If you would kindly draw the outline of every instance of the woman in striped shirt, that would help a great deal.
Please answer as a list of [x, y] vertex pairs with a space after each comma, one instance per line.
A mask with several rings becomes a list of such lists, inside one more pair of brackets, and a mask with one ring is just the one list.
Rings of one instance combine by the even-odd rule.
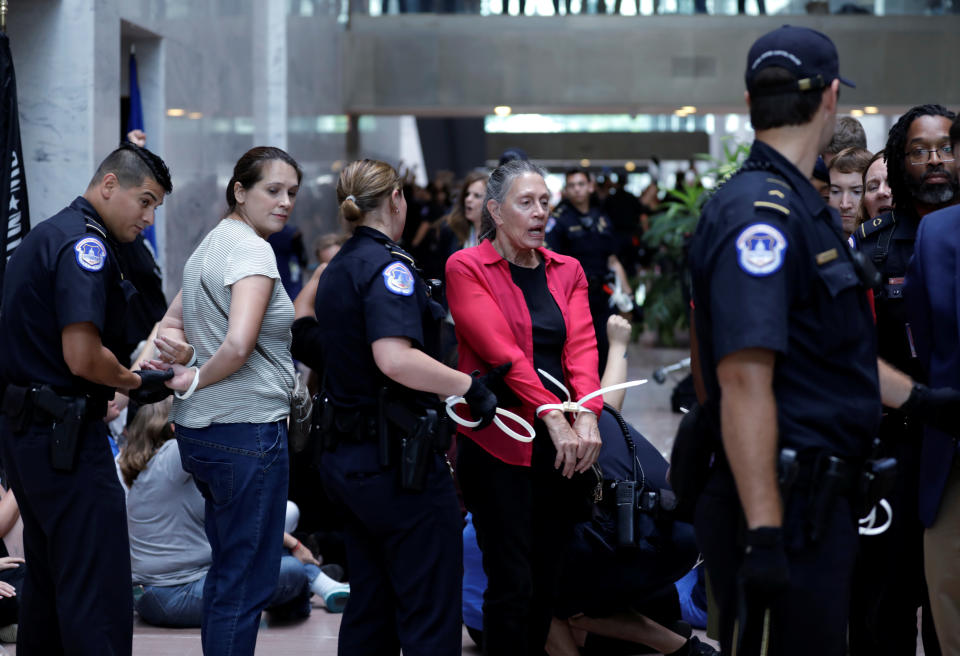
[[197, 247], [184, 266], [183, 286], [161, 323], [160, 337], [185, 338], [195, 348], [196, 366], [174, 365], [175, 377], [167, 384], [177, 391], [172, 414], [184, 470], [192, 474], [205, 500], [205, 528], [212, 550], [212, 562], [203, 591], [202, 641], [204, 654], [253, 654], [261, 614], [277, 583], [288, 481], [287, 424], [294, 373], [290, 346], [294, 307], [279, 281], [278, 265], [266, 238], [284, 227], [292, 210], [301, 179], [301, 169], [289, 154], [277, 148], [257, 147], [242, 155], [225, 192], [229, 211]]

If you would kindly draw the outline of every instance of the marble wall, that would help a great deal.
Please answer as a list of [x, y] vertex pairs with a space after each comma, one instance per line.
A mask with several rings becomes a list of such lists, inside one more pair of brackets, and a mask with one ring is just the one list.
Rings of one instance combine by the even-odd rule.
[[[115, 147], [121, 135], [120, 97], [129, 93], [127, 68], [131, 45], [135, 45], [149, 147], [164, 158], [172, 173], [174, 192], [167, 199], [157, 218], [159, 249], [169, 297], [179, 288], [182, 265], [202, 236], [225, 212], [224, 190], [236, 159], [255, 144], [285, 147], [302, 165], [304, 178], [293, 220], [305, 232], [308, 246], [319, 233], [336, 230], [335, 177], [347, 160], [347, 118], [342, 114], [340, 26], [335, 15], [289, 15], [289, 0], [16, 0], [11, 3], [8, 23], [18, 83], [25, 165], [33, 225], [52, 215], [83, 191], [99, 161]], [[410, 117], [363, 118], [360, 123], [357, 153], [399, 162], [402, 152], [419, 153]]]

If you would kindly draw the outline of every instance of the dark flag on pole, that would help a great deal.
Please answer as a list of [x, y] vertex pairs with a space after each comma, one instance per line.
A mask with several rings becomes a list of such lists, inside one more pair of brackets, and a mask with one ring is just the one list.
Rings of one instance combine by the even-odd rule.
[[8, 260], [30, 229], [27, 193], [24, 173], [14, 69], [8, 36], [0, 31], [0, 223], [3, 227], [0, 233], [0, 290], [2, 290], [3, 273]]
[[[127, 124], [127, 133], [133, 130], [144, 130], [143, 111], [141, 98], [138, 81], [137, 66], [134, 52], [131, 51], [129, 62], [129, 73], [130, 95], [129, 114]], [[155, 229], [152, 224], [143, 231], [143, 236], [150, 246], [151, 253], [156, 259], [157, 255], [157, 246]]]

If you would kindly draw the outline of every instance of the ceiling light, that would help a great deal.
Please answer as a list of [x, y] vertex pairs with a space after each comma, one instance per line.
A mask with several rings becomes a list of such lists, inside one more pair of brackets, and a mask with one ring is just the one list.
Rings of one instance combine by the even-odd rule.
[[186, 113], [184, 109], [180, 108], [171, 108], [167, 110], [166, 114], [171, 117], [181, 117]]
[[877, 114], [879, 111], [878, 107], [874, 106], [866, 106], [863, 111], [867, 114]]
[[494, 109], [494, 114], [498, 116], [503, 117], [509, 116], [512, 112], [512, 108], [509, 106], [496, 106]]
[[850, 111], [850, 115], [854, 117], [861, 117], [864, 115], [864, 111], [859, 109], [854, 109]]
[[635, 171], [636, 167], [636, 163], [632, 161], [628, 161], [624, 164], [624, 168], [627, 172], [631, 172]]

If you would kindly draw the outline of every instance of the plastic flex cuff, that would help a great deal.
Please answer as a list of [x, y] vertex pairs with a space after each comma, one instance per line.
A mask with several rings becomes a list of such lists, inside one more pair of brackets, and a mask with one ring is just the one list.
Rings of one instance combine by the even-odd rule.
[[588, 394], [577, 401], [571, 401], [569, 390], [557, 379], [542, 369], [537, 369], [540, 374], [555, 385], [558, 389], [562, 390], [567, 400], [558, 404], [545, 404], [536, 408], [535, 415], [539, 416], [544, 410], [558, 410], [565, 413], [577, 414], [581, 412], [593, 412], [582, 405], [588, 401], [605, 393], [638, 386], [648, 383], [647, 379], [634, 380], [605, 387]]
[[[874, 536], [884, 533], [890, 526], [892, 522], [892, 509], [889, 503], [886, 499], [881, 499], [877, 505], [873, 507], [867, 516], [859, 520], [859, 535]], [[877, 506], [881, 507], [887, 515], [886, 522], [879, 527], [875, 527], [877, 512]]]
[[190, 397], [196, 390], [198, 385], [199, 379], [199, 368], [194, 367], [196, 373], [191, 384], [187, 390], [183, 393], [175, 392], [175, 396], [179, 399], [184, 400]]
[[192, 367], [197, 363], [197, 357], [196, 348], [190, 344], [192, 352], [191, 357], [186, 365], [188, 368]]
[[[532, 442], [536, 435], [534, 429], [525, 419], [510, 411], [497, 407], [494, 422], [503, 432], [517, 441], [527, 443]], [[481, 422], [463, 419], [453, 410], [454, 406], [467, 403], [463, 396], [449, 396], [445, 401], [447, 414], [454, 422], [462, 426], [473, 428], [477, 427]], [[518, 433], [504, 423], [499, 417], [506, 417], [517, 423], [523, 430], [527, 431], [528, 435]]]

